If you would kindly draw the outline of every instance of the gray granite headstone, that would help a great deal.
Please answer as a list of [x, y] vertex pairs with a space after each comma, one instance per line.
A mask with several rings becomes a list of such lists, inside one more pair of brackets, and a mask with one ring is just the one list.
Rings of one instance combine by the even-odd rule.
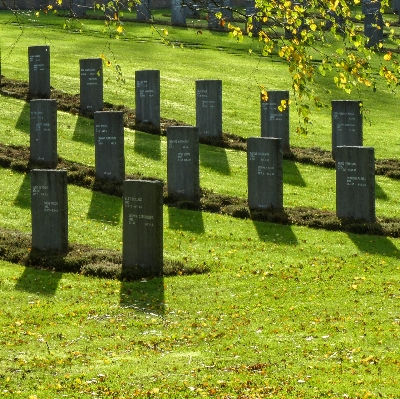
[[67, 170], [47, 170], [35, 169], [30, 172], [31, 180], [31, 207], [32, 229], [32, 247], [41, 250], [49, 250], [68, 251], [68, 209], [67, 186]]
[[[268, 98], [266, 102], [263, 98], [261, 94], [261, 137], [273, 137], [282, 139], [282, 150], [286, 152], [290, 151], [289, 116], [289, 91], [272, 91], [267, 91]], [[278, 108], [282, 106], [281, 110]], [[284, 105], [281, 103], [284, 102]]]
[[82, 59], [79, 61], [80, 65], [80, 107], [82, 111], [96, 112], [103, 109], [103, 67], [101, 58], [94, 58], [90, 59]]
[[221, 20], [221, 19], [217, 17], [217, 14], [221, 13], [222, 15], [222, 8], [220, 7], [215, 6], [214, 3], [210, 3], [210, 5], [208, 8], [208, 16], [207, 14], [208, 22], [208, 29], [213, 30], [217, 30], [222, 29]]
[[359, 219], [371, 222], [375, 222], [375, 176], [374, 153], [374, 148], [369, 147], [351, 146], [338, 146], [336, 149], [336, 213], [339, 218], [346, 218]]
[[[375, 12], [372, 11], [365, 14], [364, 21], [364, 35], [368, 38], [367, 47], [371, 47], [377, 45], [383, 41], [383, 18], [381, 13], [379, 10]], [[373, 2], [368, 4], [374, 4]]]
[[222, 0], [222, 4], [221, 2], [222, 8], [222, 16], [224, 20], [228, 21], [232, 20], [233, 16], [233, 9], [234, 5], [233, 4], [233, 0]]
[[183, 0], [171, 0], [171, 24], [174, 25], [185, 25], [186, 23], [186, 19], [187, 7]]
[[71, 7], [72, 15], [79, 18], [85, 16], [86, 14], [86, 0], [72, 0], [71, 3]]
[[196, 125], [199, 129], [199, 136], [205, 138], [211, 138], [222, 139], [222, 80], [196, 80]]
[[392, 0], [392, 7], [393, 13], [398, 14], [400, 13], [400, 0]]
[[113, 180], [117, 182], [122, 182], [125, 178], [124, 142], [124, 129], [123, 112], [115, 111], [99, 111], [94, 113], [94, 128], [95, 150], [95, 170], [96, 178]]
[[38, 98], [50, 98], [51, 91], [50, 86], [50, 46], [32, 46], [28, 48], [29, 74], [29, 93], [31, 97]]
[[[246, 0], [245, 5], [246, 3], [245, 13], [246, 11], [246, 29], [247, 31], [253, 33], [251, 34], [257, 35], [262, 29], [262, 24], [260, 20], [258, 19], [257, 14], [259, 10], [256, 8], [255, 4], [255, 0]], [[250, 26], [249, 24], [251, 24], [251, 28]]]
[[362, 14], [366, 15], [367, 14], [374, 14], [380, 12], [381, 5], [380, 1], [362, 0]]
[[57, 148], [57, 101], [48, 99], [34, 99], [30, 101], [30, 160], [40, 163], [44, 166], [52, 168], [56, 167], [58, 163]]
[[199, 18], [200, 16], [200, 12], [201, 6], [196, 1], [192, 0], [186, 0], [185, 2], [187, 5], [186, 17], [189, 18]]
[[184, 199], [192, 201], [197, 201], [200, 195], [199, 178], [199, 142], [198, 127], [178, 126], [180, 127], [169, 127], [167, 130], [167, 169], [168, 195], [172, 196], [179, 199]]
[[141, 70], [135, 72], [135, 90], [136, 112], [136, 124], [149, 124], [159, 129], [160, 127], [160, 70]]
[[162, 274], [163, 268], [163, 183], [159, 181], [131, 180], [125, 180], [123, 184], [123, 256], [122, 265], [124, 273], [137, 272], [145, 276], [157, 276]]
[[363, 146], [363, 125], [362, 106], [362, 102], [357, 100], [334, 100], [331, 102], [332, 106], [332, 156], [335, 160], [335, 150], [337, 146]]
[[283, 157], [281, 147], [281, 138], [250, 137], [247, 141], [247, 155], [248, 177], [248, 200], [249, 208], [253, 210], [278, 209], [283, 209]]
[[151, 10], [151, 0], [140, 0], [140, 3], [134, 3], [136, 4], [137, 18], [138, 21], [146, 22], [151, 20], [152, 19]]

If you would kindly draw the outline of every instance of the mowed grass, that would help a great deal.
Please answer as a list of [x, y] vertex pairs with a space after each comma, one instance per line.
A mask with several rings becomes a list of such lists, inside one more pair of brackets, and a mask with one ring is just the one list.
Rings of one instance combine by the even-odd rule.
[[[166, 258], [208, 265], [210, 272], [204, 275], [169, 277], [132, 282], [123, 282], [32, 269], [0, 262], [0, 392], [4, 397], [39, 398], [72, 397], [77, 398], [110, 397], [121, 398], [142, 397], [165, 398], [206, 397], [229, 398], [398, 398], [400, 313], [399, 240], [385, 237], [365, 236], [243, 220], [221, 215], [164, 207], [164, 254]], [[69, 241], [101, 248], [121, 250], [121, 199], [69, 185]], [[334, 210], [334, 171], [285, 161], [285, 206], [309, 206]], [[201, 185], [218, 193], [246, 197], [246, 153], [201, 146]], [[2, 228], [30, 231], [30, 176], [0, 168], [0, 219]], [[165, 139], [138, 132], [125, 130], [127, 172], [166, 178], [166, 152]], [[94, 165], [93, 121], [58, 112], [59, 156], [89, 165]], [[0, 96], [2, 108], [0, 142], [29, 146], [29, 109], [24, 102]], [[377, 177], [377, 214], [384, 216], [398, 216], [398, 181]], [[3, 58], [2, 73], [9, 77], [26, 74], [26, 46], [17, 51], [22, 40], [38, 40], [35, 28], [15, 42], [17, 36], [1, 25], [2, 41], [12, 39], [21, 64], [11, 66], [10, 57]], [[194, 85], [191, 101], [175, 82], [170, 84], [176, 100], [165, 116], [183, 120], [194, 110]], [[207, 54], [215, 58], [215, 65], [232, 57], [245, 68], [252, 58], [206, 48], [200, 55], [205, 75], [211, 76]], [[74, 73], [63, 62], [58, 64], [60, 88], [72, 93], [78, 91], [78, 67]], [[153, 68], [164, 67], [170, 60], [169, 52], [190, 50], [166, 48], [154, 39], [146, 41], [147, 47], [156, 46], [158, 56], [145, 61]], [[73, 42], [65, 40], [65, 60], [90, 48], [89, 43], [77, 45], [83, 36], [73, 35]], [[118, 96], [125, 90], [133, 99], [133, 92], [109, 82], [107, 101], [134, 106]], [[254, 109], [242, 102], [244, 119], [258, 121], [258, 93], [255, 93]], [[395, 102], [388, 101], [385, 111], [395, 120]], [[280, 74], [279, 63], [273, 63], [272, 79]], [[46, 28], [46, 32], [56, 37], [61, 31]], [[126, 48], [118, 42], [111, 41], [112, 48]], [[391, 139], [377, 133], [376, 142]], [[259, 128], [246, 130], [251, 135], [258, 135]], [[162, 100], [164, 105], [173, 98], [170, 93]], [[387, 153], [395, 153], [395, 140]], [[245, 93], [243, 84], [237, 88], [238, 93]], [[104, 44], [104, 39], [94, 36], [94, 40]], [[146, 55], [134, 52], [139, 59]]]

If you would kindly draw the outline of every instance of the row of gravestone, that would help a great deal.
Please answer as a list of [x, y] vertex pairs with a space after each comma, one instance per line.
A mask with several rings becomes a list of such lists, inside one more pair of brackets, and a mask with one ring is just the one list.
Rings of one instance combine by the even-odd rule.
[[[362, 0], [362, 12], [365, 16], [364, 21], [364, 33], [368, 40], [368, 47], [374, 46], [383, 41], [383, 19], [380, 11], [381, 5], [380, 1]], [[219, 1], [210, 1], [205, 3], [208, 10], [207, 20], [209, 29], [217, 29], [221, 28], [221, 19], [231, 21], [233, 14], [233, 0], [221, 0]], [[198, 3], [191, 0], [171, 0], [171, 25], [186, 25], [186, 18], [200, 17]], [[245, 11], [246, 17], [252, 18], [251, 27], [252, 34], [258, 34], [262, 29], [262, 23], [257, 17], [258, 8], [257, 10], [255, 0], [245, 0]], [[137, 21], [149, 21], [152, 19], [151, 10], [151, 0], [144, 0], [136, 4], [137, 16]], [[85, 14], [85, 8], [83, 4], [87, 0], [73, 0], [72, 11], [76, 16], [81, 17]], [[332, 10], [328, 10], [327, 15], [327, 21], [328, 27], [335, 21], [340, 29], [344, 21], [343, 17], [339, 16]], [[106, 16], [113, 18], [118, 14], [119, 3], [115, 1], [105, 5]], [[307, 0], [301, 1], [291, 1], [291, 7], [302, 6], [307, 7]], [[291, 38], [293, 33], [289, 24], [285, 30], [285, 38]], [[393, 11], [398, 13], [398, 0], [393, 0]], [[304, 21], [299, 29], [296, 29], [297, 35], [305, 25]]]
[[[123, 237], [122, 266], [127, 271], [139, 269], [141, 275], [152, 276], [161, 275], [163, 266], [163, 185], [161, 181], [123, 180], [123, 211], [122, 236]], [[68, 251], [68, 215], [67, 170], [33, 169], [31, 176], [32, 247], [42, 250]], [[336, 155], [336, 210], [338, 218], [355, 218], [370, 221], [375, 221], [375, 198], [374, 149], [366, 147], [339, 146]], [[250, 210], [283, 209], [283, 181], [281, 139], [255, 137], [248, 139], [248, 202]], [[194, 127], [173, 127], [168, 129], [168, 192], [181, 197], [190, 194], [197, 197], [199, 192], [198, 130]], [[112, 163], [116, 160], [108, 158], [108, 163]]]
[[[207, 138], [222, 139], [222, 80], [196, 80], [196, 125], [199, 131], [200, 138]], [[266, 100], [264, 93], [260, 98], [261, 130], [261, 137], [274, 137], [282, 139], [282, 150], [286, 152], [290, 151], [289, 116], [289, 91], [270, 91]], [[348, 101], [338, 100], [332, 102], [332, 152], [333, 158], [336, 146], [363, 146], [361, 105], [360, 101]], [[135, 72], [136, 125], [148, 124], [160, 130], [160, 70], [144, 70]], [[84, 111], [89, 111], [95, 113], [103, 109], [103, 82], [102, 59], [80, 59], [80, 108]], [[50, 48], [46, 46], [33, 46], [28, 48], [29, 66], [29, 91], [31, 97], [50, 98]], [[57, 106], [54, 102], [52, 114], [47, 123], [56, 126], [51, 121], [56, 111]], [[95, 119], [95, 126], [102, 124]], [[53, 162], [49, 161], [47, 165], [51, 166]], [[51, 158], [56, 160], [56, 153]], [[37, 160], [43, 156], [39, 154]]]

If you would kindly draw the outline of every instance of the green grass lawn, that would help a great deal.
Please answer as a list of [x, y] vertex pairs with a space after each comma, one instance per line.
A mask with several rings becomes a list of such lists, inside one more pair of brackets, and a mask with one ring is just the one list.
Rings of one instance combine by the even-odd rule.
[[[400, 312], [399, 239], [280, 225], [164, 206], [164, 256], [168, 259], [208, 266], [208, 274], [168, 277], [131, 282], [111, 280], [30, 268], [0, 261], [0, 396], [15, 398], [130, 398], [134, 397], [171, 398], [213, 397], [218, 398], [398, 398]], [[276, 60], [246, 55], [247, 48], [260, 46], [248, 38], [240, 45], [221, 34], [168, 27], [170, 37], [182, 39], [184, 48], [163, 46], [157, 33], [145, 25], [126, 23], [126, 39], [106, 41], [98, 21], [86, 21], [83, 35], [59, 29], [65, 19], [53, 17], [38, 22], [43, 28], [5, 24], [9, 14], [1, 13], [2, 75], [27, 81], [27, 45], [51, 44], [52, 85], [69, 93], [79, 92], [79, 58], [98, 57], [101, 52], [121, 64], [127, 83], [115, 84], [112, 69], [106, 70], [105, 101], [134, 107], [133, 78], [135, 69], [161, 69], [162, 116], [195, 124], [194, 81], [201, 78], [221, 78], [224, 82], [224, 130], [246, 137], [259, 135], [259, 82], [277, 89], [287, 89], [290, 81], [284, 65]], [[69, 184], [69, 242], [121, 251], [121, 199]], [[284, 207], [306, 206], [335, 210], [335, 171], [285, 160], [284, 165]], [[200, 145], [201, 186], [222, 194], [246, 198], [246, 153]], [[365, 144], [375, 146], [377, 158], [398, 158], [396, 123], [397, 97], [382, 88], [381, 94], [363, 91], [359, 94], [370, 111], [371, 126], [365, 122]], [[0, 167], [0, 227], [30, 233], [30, 176]], [[166, 179], [166, 138], [125, 129], [126, 171]], [[58, 155], [89, 166], [94, 166], [93, 120], [58, 112]], [[29, 107], [25, 102], [0, 95], [0, 143], [29, 146]], [[377, 215], [399, 217], [398, 181], [377, 176]], [[292, 135], [292, 145], [330, 147], [330, 110], [325, 108], [314, 117], [315, 132], [304, 138]], [[293, 131], [297, 120], [292, 112], [291, 123]], [[334, 99], [322, 92], [326, 101]]]

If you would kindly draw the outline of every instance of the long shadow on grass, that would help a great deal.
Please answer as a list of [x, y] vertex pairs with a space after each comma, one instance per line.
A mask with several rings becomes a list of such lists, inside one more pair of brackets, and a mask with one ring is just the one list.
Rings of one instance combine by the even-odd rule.
[[389, 199], [388, 195], [386, 193], [378, 183], [375, 183], [375, 197], [384, 201], [388, 201]]
[[358, 248], [361, 251], [365, 253], [387, 256], [395, 258], [400, 259], [400, 252], [398, 248], [386, 237], [375, 236], [359, 235], [351, 233], [347, 233], [348, 236]]
[[154, 135], [140, 132], [136, 131], [135, 136], [134, 145], [134, 149], [135, 153], [138, 153], [148, 158], [156, 160], [161, 160], [161, 137], [158, 135]]
[[231, 171], [225, 149], [216, 147], [208, 146], [202, 145], [204, 146], [200, 146], [200, 160], [201, 166], [211, 169], [222, 175], [230, 175]]
[[283, 179], [285, 184], [302, 187], [306, 187], [306, 183], [303, 178], [295, 162], [291, 161], [284, 161], [284, 164], [283, 169], [284, 167]]
[[173, 207], [168, 207], [169, 223], [169, 228], [175, 230], [180, 230], [189, 231], [200, 234], [204, 233], [204, 225], [202, 216], [202, 212], [198, 211], [186, 210], [180, 209]]
[[30, 105], [27, 101], [24, 105], [19, 117], [15, 125], [15, 128], [27, 134], [30, 134]]
[[112, 224], [117, 224], [120, 220], [122, 210], [122, 206], [121, 199], [113, 196], [109, 196], [104, 194], [97, 191], [92, 191], [91, 203], [88, 212], [88, 218], [93, 219], [107, 223]]
[[37, 268], [25, 267], [24, 271], [18, 280], [15, 286], [15, 289], [40, 295], [49, 295], [47, 296], [55, 295], [58, 285], [59, 281], [62, 277], [62, 273], [36, 269]]
[[77, 118], [75, 127], [72, 139], [75, 141], [81, 142], [90, 145], [94, 146], [94, 129], [93, 120], [91, 119], [80, 116], [77, 117]]
[[278, 225], [270, 223], [254, 221], [253, 222], [259, 237], [261, 241], [269, 242], [273, 242], [278, 244], [291, 245], [296, 245], [298, 242], [297, 238], [293, 232], [291, 226], [287, 225]]
[[162, 277], [158, 278], [150, 279], [142, 279], [141, 281], [121, 282], [120, 295], [120, 305], [129, 308], [146, 313], [150, 315], [157, 315], [162, 316], [164, 313], [164, 281]]
[[15, 205], [21, 208], [30, 208], [31, 204], [30, 182], [30, 177], [29, 173], [25, 174], [25, 175], [21, 185], [19, 189], [19, 191], [14, 201]]

